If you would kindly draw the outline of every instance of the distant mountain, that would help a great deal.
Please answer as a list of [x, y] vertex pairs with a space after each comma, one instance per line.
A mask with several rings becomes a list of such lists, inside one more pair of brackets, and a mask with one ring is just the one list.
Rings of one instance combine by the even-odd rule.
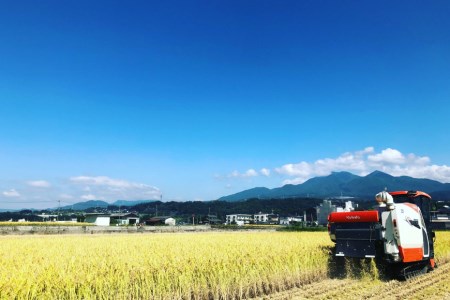
[[72, 205], [68, 205], [60, 208], [63, 209], [84, 210], [90, 208], [105, 208], [109, 206], [132, 206], [143, 203], [148, 203], [156, 201], [154, 200], [118, 200], [112, 203], [110, 203], [100, 200], [88, 200], [90, 201], [83, 202], [79, 202]]
[[286, 185], [280, 188], [276, 188], [272, 190], [268, 195], [276, 198], [280, 196], [296, 196], [317, 197], [321, 197], [324, 195], [329, 195], [338, 196], [346, 190], [346, 185], [353, 180], [357, 179], [360, 177], [348, 172], [334, 172], [327, 176], [322, 177], [318, 177], [312, 178], [306, 181], [302, 184], [296, 185]]
[[3, 212], [15, 212], [20, 210], [14, 209], [0, 209], [0, 213]]
[[376, 171], [366, 176], [359, 178], [350, 182], [346, 186], [351, 193], [358, 196], [367, 195], [367, 192], [376, 193], [386, 188], [390, 191], [401, 190], [420, 190], [429, 193], [445, 191], [450, 192], [450, 184], [446, 184], [436, 181], [428, 179], [420, 179], [407, 176], [403, 176], [395, 177], [379, 171]]
[[147, 203], [155, 202], [157, 200], [118, 200], [114, 202], [109, 205], [120, 206], [133, 206], [138, 204]]
[[79, 202], [74, 204], [61, 207], [61, 209], [67, 209], [80, 210], [84, 210], [90, 208], [105, 208], [109, 205], [111, 205], [109, 203], [101, 200], [88, 200], [90, 201], [83, 202]]
[[[263, 187], [258, 187], [250, 189], [225, 197], [223, 197], [217, 200], [234, 201], [240, 201], [245, 199], [254, 198], [264, 197], [265, 198], [267, 194], [268, 194], [272, 191], [270, 189]], [[225, 198], [227, 199], [222, 199]]]
[[387, 188], [388, 191], [403, 190], [420, 190], [429, 193], [432, 197], [435, 193], [438, 200], [450, 198], [450, 184], [427, 179], [419, 179], [406, 176], [395, 177], [380, 171], [375, 171], [365, 176], [358, 176], [348, 172], [334, 172], [327, 176], [311, 178], [302, 184], [294, 185], [289, 184], [281, 187], [272, 189], [262, 188], [249, 189], [232, 195], [222, 197], [218, 200], [229, 201], [240, 201], [252, 198], [270, 198], [299, 197], [308, 197], [323, 198], [340, 196], [341, 195], [362, 198], [373, 198], [375, 194]]

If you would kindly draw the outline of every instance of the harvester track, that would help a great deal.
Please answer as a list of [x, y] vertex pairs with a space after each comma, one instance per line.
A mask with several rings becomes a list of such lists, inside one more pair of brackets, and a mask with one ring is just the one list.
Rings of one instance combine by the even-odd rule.
[[275, 300], [294, 299], [369, 299], [378, 300], [393, 299], [397, 300], [404, 299], [446, 299], [450, 300], [450, 263], [446, 263], [441, 265], [432, 272], [403, 281], [392, 280], [388, 281], [375, 280], [367, 278], [325, 279], [321, 281], [305, 285], [305, 286], [265, 296], [257, 299], [271, 299]]

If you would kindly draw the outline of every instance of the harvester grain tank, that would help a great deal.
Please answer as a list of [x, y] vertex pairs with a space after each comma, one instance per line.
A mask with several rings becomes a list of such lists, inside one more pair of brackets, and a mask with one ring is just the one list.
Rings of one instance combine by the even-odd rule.
[[346, 257], [353, 258], [375, 258], [378, 266], [386, 276], [403, 279], [435, 269], [434, 252], [434, 242], [435, 234], [432, 230], [431, 223], [430, 203], [431, 198], [428, 194], [418, 191], [406, 191], [390, 192], [382, 191], [375, 196], [379, 208], [374, 211], [333, 212], [328, 217], [328, 228], [331, 240], [336, 244], [333, 252], [334, 258], [338, 261]]

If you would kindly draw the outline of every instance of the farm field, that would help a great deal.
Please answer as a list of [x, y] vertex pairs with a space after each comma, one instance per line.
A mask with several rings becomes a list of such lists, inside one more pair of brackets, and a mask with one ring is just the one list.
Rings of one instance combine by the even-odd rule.
[[[433, 272], [417, 279], [417, 283], [407, 282], [385, 282], [378, 280], [376, 273], [368, 269], [357, 277], [338, 280], [328, 278], [327, 271], [328, 252], [332, 244], [326, 232], [210, 232], [206, 233], [193, 233], [110, 235], [0, 236], [0, 299], [240, 299], [245, 298], [272, 299], [294, 299], [298, 298], [337, 299], [379, 297], [383, 290], [407, 292], [413, 288], [428, 297], [448, 297], [450, 277], [450, 232], [437, 232], [436, 256], [440, 267]], [[393, 294], [385, 293], [383, 299], [388, 298]], [[412, 296], [405, 294], [398, 299]], [[397, 290], [396, 285], [405, 287]]]
[[393, 280], [385, 282], [368, 278], [325, 279], [321, 281], [306, 285], [301, 288], [296, 288], [286, 291], [272, 294], [271, 296], [258, 297], [259, 300], [268, 299], [274, 300], [295, 299], [363, 299], [383, 300], [418, 299], [450, 299], [450, 263], [446, 263], [428, 274], [414, 278], [404, 282]]

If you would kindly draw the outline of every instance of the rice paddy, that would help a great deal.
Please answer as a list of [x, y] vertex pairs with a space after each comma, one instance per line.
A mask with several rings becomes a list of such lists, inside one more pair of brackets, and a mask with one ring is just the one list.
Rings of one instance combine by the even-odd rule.
[[[256, 297], [284, 291], [326, 279], [329, 247], [333, 245], [326, 232], [209, 232], [207, 233], [188, 233], [121, 235], [4, 236], [0, 238], [0, 299], [238, 299]], [[438, 263], [444, 263], [450, 260], [450, 232], [437, 232], [436, 254]], [[374, 278], [375, 274], [368, 274], [369, 278]]]

